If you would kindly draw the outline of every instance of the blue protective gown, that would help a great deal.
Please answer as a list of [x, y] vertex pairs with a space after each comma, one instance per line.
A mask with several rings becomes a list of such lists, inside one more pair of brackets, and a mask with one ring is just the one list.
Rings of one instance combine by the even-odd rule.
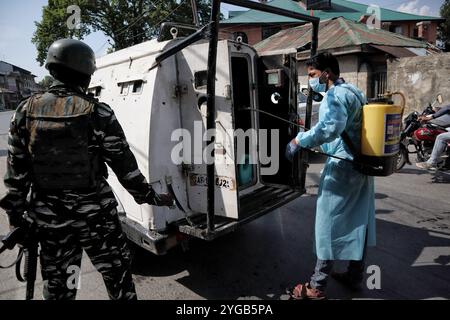
[[[352, 164], [345, 161], [329, 158], [322, 173], [317, 204], [315, 228], [315, 249], [318, 259], [325, 260], [362, 260], [367, 233], [367, 246], [374, 246], [376, 242], [375, 229], [374, 178], [361, 174], [353, 169]], [[362, 117], [362, 102], [366, 103], [366, 98], [362, 92], [354, 86], [346, 83], [342, 80], [338, 80], [333, 87], [328, 90], [319, 110], [319, 122], [310, 131], [299, 133], [297, 141], [301, 147], [312, 148], [320, 146], [325, 153], [352, 160], [353, 156], [340, 136], [345, 129], [356, 147], [360, 148]]]

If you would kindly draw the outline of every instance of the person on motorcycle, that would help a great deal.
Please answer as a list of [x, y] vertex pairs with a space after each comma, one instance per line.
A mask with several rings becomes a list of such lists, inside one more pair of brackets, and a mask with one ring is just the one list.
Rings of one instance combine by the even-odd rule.
[[[415, 163], [418, 168], [429, 170], [432, 169], [437, 169], [438, 161], [445, 151], [447, 146], [450, 142], [450, 132], [446, 132], [448, 133], [443, 133], [437, 136], [435, 144], [433, 149], [432, 154], [429, 160], [425, 162]], [[419, 117], [419, 121], [428, 122], [435, 119], [439, 118], [448, 114], [450, 114], [450, 105], [449, 105], [442, 108], [437, 112], [433, 114]]]

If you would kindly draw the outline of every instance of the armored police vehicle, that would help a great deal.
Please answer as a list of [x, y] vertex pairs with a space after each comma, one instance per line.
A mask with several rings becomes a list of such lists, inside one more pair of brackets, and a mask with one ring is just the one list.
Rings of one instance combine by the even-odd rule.
[[[295, 55], [259, 56], [253, 48], [239, 40], [219, 39], [218, 16], [220, 2], [225, 2], [305, 20], [312, 23], [317, 30], [319, 19], [297, 14], [251, 1], [213, 1], [212, 18], [209, 24], [185, 38], [178, 38], [177, 34], [184, 26], [164, 25], [162, 29], [168, 27], [173, 38], [153, 40], [98, 58], [97, 70], [92, 79], [89, 92], [112, 107], [123, 129], [141, 170], [157, 193], [170, 192], [176, 200], [176, 208], [139, 206], [117, 180], [111, 170], [109, 180], [118, 201], [124, 230], [131, 241], [156, 254], [163, 254], [170, 248], [190, 237], [212, 240], [291, 201], [304, 193], [307, 162], [307, 154], [302, 154], [291, 164], [284, 156], [286, 144], [297, 134], [299, 128], [283, 120], [296, 121], [298, 83]], [[235, 132], [248, 133], [244, 144]], [[307, 114], [306, 126], [310, 124], [312, 99]], [[317, 47], [317, 37], [313, 36], [312, 51]], [[215, 131], [214, 139], [206, 134], [207, 129]]]

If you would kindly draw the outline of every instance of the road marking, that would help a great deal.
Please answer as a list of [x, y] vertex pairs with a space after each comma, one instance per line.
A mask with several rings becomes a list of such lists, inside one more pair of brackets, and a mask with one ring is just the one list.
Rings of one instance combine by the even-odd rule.
[[412, 267], [435, 266], [450, 266], [450, 247], [425, 247], [419, 256], [416, 260], [412, 265]]

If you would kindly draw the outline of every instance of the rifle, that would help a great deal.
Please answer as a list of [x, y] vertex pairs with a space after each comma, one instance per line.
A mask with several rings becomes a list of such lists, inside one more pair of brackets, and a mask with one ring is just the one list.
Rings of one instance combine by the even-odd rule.
[[[17, 259], [13, 263], [8, 266], [0, 266], [0, 269], [5, 269], [13, 267], [15, 264], [15, 271], [17, 279], [21, 282], [26, 282], [26, 300], [32, 300], [34, 297], [34, 289], [37, 271], [38, 247], [38, 242], [36, 234], [36, 229], [33, 223], [13, 229], [7, 236], [0, 236], [0, 240], [3, 245], [0, 249], [0, 254], [7, 249], [11, 251], [14, 247], [19, 246], [19, 251]], [[24, 274], [21, 274], [21, 262], [23, 257], [25, 257]]]

